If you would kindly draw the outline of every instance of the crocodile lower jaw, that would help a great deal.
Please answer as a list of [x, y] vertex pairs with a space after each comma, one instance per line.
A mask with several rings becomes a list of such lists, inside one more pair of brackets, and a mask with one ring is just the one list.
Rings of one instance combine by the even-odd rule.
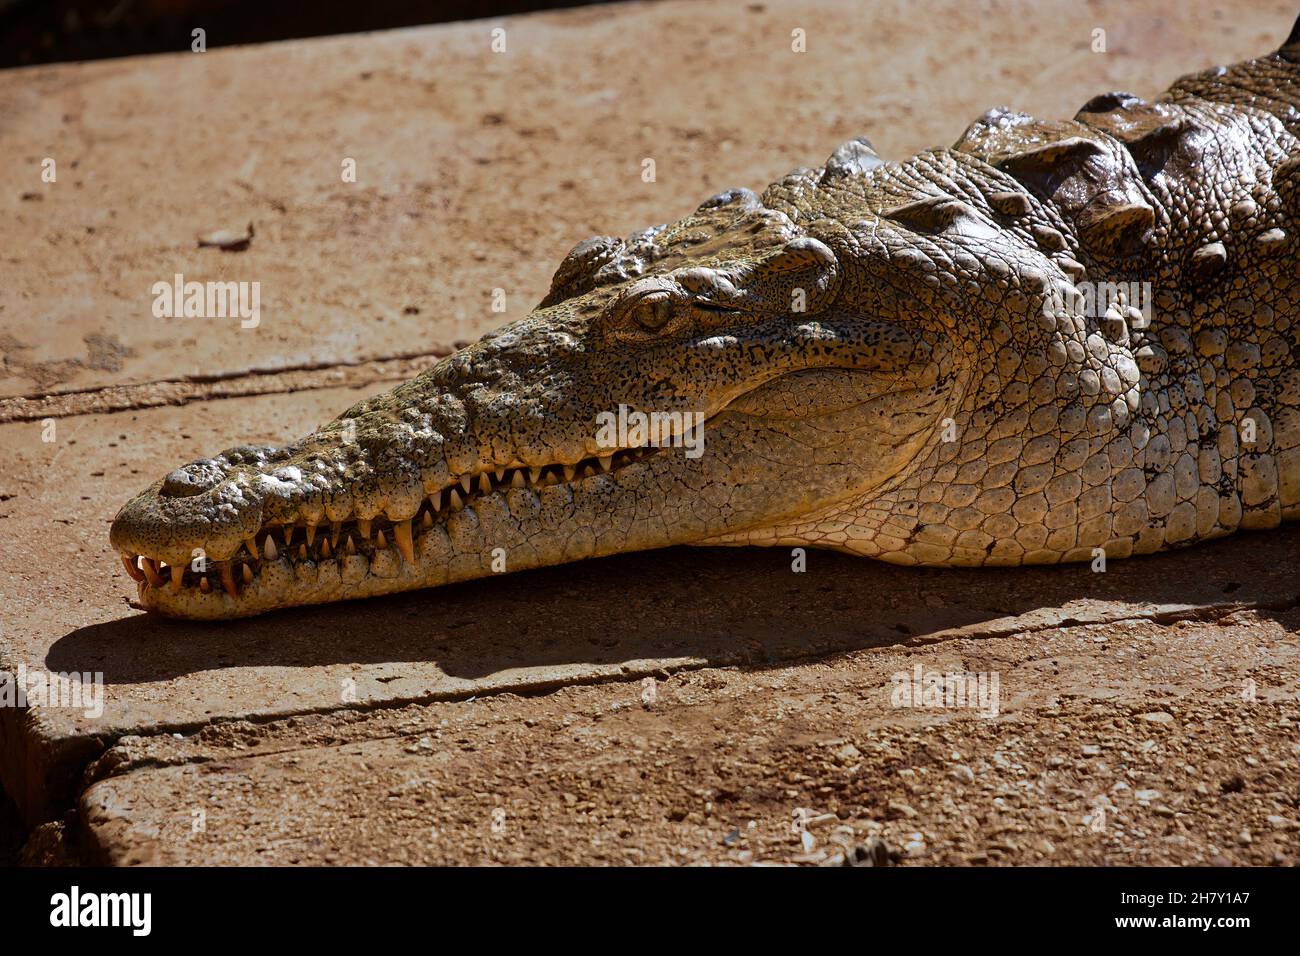
[[612, 474], [657, 452], [649, 445], [584, 459], [574, 464], [536, 467], [514, 466], [468, 474], [424, 498], [414, 516], [397, 520], [384, 515], [311, 525], [297, 524], [264, 525], [228, 560], [172, 565], [148, 555], [119, 552], [124, 567], [136, 584], [143, 609], [187, 619], [221, 619], [247, 616], [280, 607], [366, 597], [444, 584], [459, 579], [445, 563], [448, 521], [495, 495], [508, 504], [510, 495], [533, 495], [543, 509], [552, 496], [570, 496], [573, 485], [590, 480], [612, 480]]

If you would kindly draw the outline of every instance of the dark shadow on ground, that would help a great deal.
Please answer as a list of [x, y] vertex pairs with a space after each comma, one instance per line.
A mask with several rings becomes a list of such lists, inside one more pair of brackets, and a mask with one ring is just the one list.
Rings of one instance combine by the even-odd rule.
[[472, 679], [513, 668], [576, 663], [610, 664], [651, 658], [700, 657], [717, 665], [762, 664], [904, 642], [938, 632], [1088, 599], [1133, 606], [1173, 604], [1208, 606], [1244, 601], [1278, 607], [1299, 597], [1300, 526], [1276, 531], [1239, 536], [1179, 552], [1112, 562], [1104, 574], [1083, 565], [1006, 569], [912, 569], [824, 551], [808, 550], [806, 573], [792, 573], [790, 549], [681, 548], [613, 557], [388, 597], [283, 611], [243, 621], [212, 623], [170, 622], [142, 614], [76, 630], [54, 643], [45, 660], [49, 671], [102, 671], [107, 684], [160, 682], [195, 672], [231, 667], [434, 662], [448, 675]]

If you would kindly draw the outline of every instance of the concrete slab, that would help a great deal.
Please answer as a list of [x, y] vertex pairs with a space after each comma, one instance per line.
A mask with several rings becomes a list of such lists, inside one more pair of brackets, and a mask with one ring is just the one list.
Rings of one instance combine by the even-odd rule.
[[[682, 215], [707, 196], [735, 185], [760, 187], [797, 166], [819, 163], [843, 140], [866, 133], [887, 156], [949, 143], [985, 108], [1004, 101], [1048, 115], [1070, 115], [1089, 95], [1119, 86], [1145, 95], [1159, 91], [1181, 70], [1273, 49], [1285, 35], [1295, 11], [1286, 0], [1255, 3], [1239, 16], [1211, 18], [1179, 3], [1078, 5], [1068, 0], [982, 9], [953, 0], [930, 0], [922, 16], [914, 3], [847, 5], [825, 2], [741, 4], [643, 3], [226, 50], [210, 35], [208, 52], [31, 68], [0, 73], [0, 154], [14, 160], [0, 196], [6, 281], [0, 300], [0, 397], [436, 352], [522, 314], [544, 293], [553, 267], [574, 243], [595, 233], [628, 231]], [[154, 319], [152, 285], [180, 273], [190, 280], [260, 282], [261, 325], [243, 330], [235, 319]], [[256, 235], [242, 253], [197, 247], [196, 236], [214, 228], [241, 229], [253, 221]], [[1091, 30], [1108, 29], [1108, 53], [1091, 53]], [[506, 52], [492, 53], [490, 29], [506, 28]], [[657, 161], [656, 181], [642, 181], [642, 159]], [[795, 29], [806, 33], [807, 53], [791, 52]], [[505, 312], [492, 312], [494, 288], [506, 291]], [[344, 160], [356, 160], [356, 182], [342, 181]], [[53, 183], [40, 177], [46, 159], [55, 162]], [[649, 49], [646, 37], [673, 38]]]
[[[793, 667], [696, 671], [657, 681], [652, 704], [636, 683], [566, 689], [539, 699], [504, 696], [467, 703], [213, 727], [188, 738], [124, 739], [91, 769], [80, 807], [80, 844], [89, 860], [118, 865], [143, 864], [836, 864], [854, 847], [881, 838], [905, 864], [1278, 865], [1300, 858], [1300, 827], [1290, 789], [1300, 764], [1294, 732], [1300, 717], [1300, 613], [1271, 617], [1241, 612], [1169, 628], [1142, 621], [1063, 628], [914, 649], [884, 648]], [[898, 707], [895, 686], [923, 670], [997, 678], [996, 715], [963, 707]]]

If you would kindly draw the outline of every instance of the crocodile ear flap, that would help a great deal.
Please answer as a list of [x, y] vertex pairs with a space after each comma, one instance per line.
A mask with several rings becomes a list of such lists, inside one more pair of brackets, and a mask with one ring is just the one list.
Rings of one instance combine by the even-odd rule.
[[1086, 161], [1104, 154], [1104, 149], [1092, 140], [1077, 136], [1072, 137], [1031, 147], [1024, 151], [1005, 156], [995, 165], [1027, 185], [1037, 188], [1042, 194], [1050, 198], [1060, 181], [1072, 174]]
[[825, 308], [833, 298], [840, 280], [840, 265], [834, 252], [824, 243], [810, 236], [802, 236], [788, 242], [757, 264], [746, 282], [776, 309], [815, 312]]
[[886, 210], [881, 213], [882, 218], [888, 218], [918, 233], [933, 234], [941, 232], [951, 227], [965, 216], [969, 216], [973, 212], [968, 205], [953, 197], [945, 195], [930, 195]]

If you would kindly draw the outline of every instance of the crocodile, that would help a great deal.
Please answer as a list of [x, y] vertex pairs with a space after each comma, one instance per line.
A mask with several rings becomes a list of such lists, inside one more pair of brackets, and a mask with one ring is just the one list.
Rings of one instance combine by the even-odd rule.
[[123, 506], [109, 533], [145, 609], [181, 619], [228, 619], [280, 608], [397, 592], [622, 552], [683, 544], [826, 547], [909, 566], [1006, 566], [1127, 558], [1300, 517], [1300, 20], [1283, 46], [1273, 54], [1184, 76], [1152, 102], [1121, 91], [1092, 98], [1068, 121], [1046, 121], [998, 107], [974, 122], [952, 147], [885, 162], [864, 137], [842, 144], [820, 168], [799, 168], [758, 194], [740, 187], [711, 197], [685, 218], [623, 237], [595, 236], [571, 249], [536, 309], [285, 447], [237, 446], [174, 470]]

